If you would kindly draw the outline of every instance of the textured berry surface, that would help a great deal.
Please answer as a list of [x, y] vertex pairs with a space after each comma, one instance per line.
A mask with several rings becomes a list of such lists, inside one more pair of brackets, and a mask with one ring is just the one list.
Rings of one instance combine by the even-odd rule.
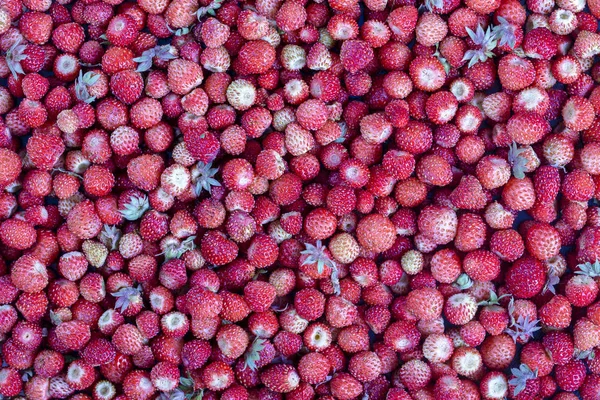
[[600, 67], [599, 0], [0, 0], [0, 399], [137, 400], [600, 400]]

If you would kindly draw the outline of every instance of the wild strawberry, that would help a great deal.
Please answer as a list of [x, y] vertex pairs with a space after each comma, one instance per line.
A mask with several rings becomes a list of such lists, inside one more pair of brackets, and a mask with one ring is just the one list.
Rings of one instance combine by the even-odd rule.
[[10, 273], [12, 282], [15, 287], [28, 293], [34, 293], [42, 291], [48, 285], [48, 273], [46, 267], [36, 258], [30, 255], [23, 255], [13, 264]]
[[567, 298], [561, 295], [558, 295], [553, 297], [550, 301], [541, 307], [539, 311], [539, 315], [541, 322], [545, 325], [560, 329], [570, 325], [571, 321], [571, 304]]
[[34, 44], [44, 44], [49, 40], [52, 33], [52, 17], [45, 13], [32, 10], [32, 11], [24, 13], [19, 20], [19, 27], [24, 38]]
[[443, 307], [443, 297], [438, 290], [427, 288], [423, 288], [411, 291], [407, 297], [407, 307], [417, 318], [427, 320], [433, 320], [441, 315]]
[[66, 23], [58, 26], [52, 33], [52, 41], [58, 49], [68, 53], [76, 53], [84, 40], [84, 32], [81, 26], [76, 23]]
[[149, 398], [156, 390], [152, 383], [150, 373], [142, 370], [134, 370], [129, 372], [124, 376], [122, 385], [124, 394], [129, 397], [140, 398]]
[[561, 191], [568, 200], [575, 201], [587, 201], [592, 197], [594, 184], [589, 174], [583, 170], [579, 169], [576, 169], [565, 175], [562, 185]]
[[527, 176], [523, 179], [511, 178], [503, 189], [502, 197], [507, 206], [514, 210], [525, 210], [533, 207], [535, 200], [535, 190], [531, 181]]
[[112, 337], [112, 341], [117, 350], [122, 353], [128, 355], [132, 355], [138, 352], [142, 347], [146, 339], [141, 334], [137, 327], [131, 324], [123, 324], [118, 327]]
[[202, 82], [203, 76], [201, 69], [198, 65], [190, 61], [181, 59], [177, 59], [170, 62], [168, 66], [168, 84], [172, 91], [177, 94], [184, 95], [188, 93]]
[[578, 271], [582, 275], [576, 275], [569, 279], [565, 288], [565, 294], [572, 305], [578, 307], [583, 307], [592, 303], [595, 299], [598, 293], [598, 287], [593, 279], [588, 275], [586, 275], [586, 271]]
[[593, 121], [594, 112], [593, 107], [588, 100], [582, 97], [571, 96], [564, 105], [562, 111], [562, 115], [567, 128], [579, 131], [589, 128]]
[[416, 39], [418, 43], [427, 46], [432, 46], [438, 43], [447, 35], [448, 29], [446, 22], [438, 15], [433, 13], [424, 13], [418, 20], [415, 30]]
[[533, 64], [529, 61], [518, 57], [514, 55], [507, 55], [501, 59], [498, 65], [498, 73], [502, 86], [507, 89], [514, 90], [520, 90], [525, 88], [533, 83], [535, 79], [535, 69]]
[[410, 63], [409, 72], [411, 78], [414, 84], [417, 89], [432, 92], [440, 88], [444, 83], [446, 74], [442, 64], [437, 58], [420, 56], [416, 58]]
[[12, 219], [8, 219], [0, 224], [0, 239], [5, 245], [16, 249], [23, 250], [30, 248], [36, 242], [36, 234], [35, 230], [31, 224], [22, 220]]
[[241, 73], [248, 74], [260, 74], [266, 72], [272, 65], [275, 60], [275, 49], [264, 40], [256, 40], [254, 41], [250, 41], [244, 44], [238, 53], [238, 57], [234, 66], [237, 65]]
[[83, 360], [75, 360], [69, 364], [65, 377], [65, 381], [67, 382], [70, 387], [76, 390], [81, 390], [86, 389], [92, 385], [94, 381], [94, 368]]
[[483, 209], [487, 202], [487, 198], [481, 184], [478, 179], [472, 176], [466, 175], [461, 180], [459, 184], [450, 195], [450, 199], [453, 205], [459, 208], [472, 210]]
[[238, 249], [237, 245], [233, 242], [229, 240], [222, 234], [215, 231], [209, 231], [204, 236], [201, 242], [201, 251], [204, 258], [211, 263], [218, 265], [223, 265], [233, 261], [237, 255]]
[[381, 373], [382, 367], [381, 361], [375, 352], [362, 352], [353, 356], [350, 360], [348, 368], [350, 373], [357, 379], [362, 382], [369, 382], [374, 380]]
[[404, 43], [408, 43], [410, 40], [417, 24], [418, 14], [416, 7], [412, 6], [402, 6], [393, 10], [388, 17], [387, 22], [391, 29], [397, 39]]
[[556, 54], [558, 42], [553, 33], [548, 29], [544, 27], [538, 27], [526, 33], [523, 42], [523, 48], [526, 54], [536, 57], [549, 60]]
[[178, 28], [189, 27], [196, 19], [197, 7], [198, 3], [187, 0], [178, 0], [168, 5], [165, 12], [165, 18], [168, 25], [174, 28]]
[[280, 393], [288, 393], [295, 389], [300, 384], [300, 378], [296, 370], [293, 366], [282, 364], [276, 364], [264, 370], [263, 371], [260, 376], [263, 383], [266, 387], [275, 392]]
[[589, 350], [597, 345], [596, 343], [598, 340], [598, 332], [600, 329], [600, 327], [593, 322], [585, 318], [581, 318], [575, 325], [573, 335], [573, 341], [576, 348], [584, 351]]
[[162, 391], [170, 391], [177, 387], [179, 383], [179, 378], [180, 374], [178, 369], [176, 365], [172, 363], [166, 362], [160, 362], [152, 368], [150, 375], [152, 382], [155, 388]]
[[127, 14], [119, 14], [111, 19], [107, 27], [106, 34], [107, 38], [113, 45], [117, 46], [126, 47], [132, 44], [135, 40], [138, 33], [135, 19], [131, 16]]
[[419, 231], [438, 244], [446, 244], [453, 240], [456, 233], [458, 222], [455, 212], [451, 209], [439, 206], [428, 206], [419, 214], [418, 223]]
[[[394, 224], [388, 219], [378, 214], [371, 214], [360, 221], [357, 227], [357, 238], [362, 247], [368, 251], [382, 252], [387, 250], [392, 247], [396, 236]], [[373, 233], [377, 230], [377, 234]]]
[[78, 350], [84, 347], [90, 339], [91, 335], [89, 326], [82, 321], [74, 320], [61, 323], [56, 329], [56, 338], [68, 349]]
[[550, 355], [553, 362], [559, 365], [565, 365], [571, 358], [572, 354], [571, 352], [574, 347], [573, 340], [570, 335], [563, 332], [551, 332], [543, 337], [542, 341], [546, 350]]
[[0, 149], [0, 164], [2, 167], [2, 173], [0, 176], [0, 186], [4, 187], [9, 184], [13, 182], [19, 175], [21, 171], [21, 161], [17, 155], [17, 154], [8, 149]]
[[464, 325], [470, 322], [473, 318], [477, 310], [477, 304], [475, 298], [469, 294], [457, 293], [457, 294], [450, 296], [447, 301], [444, 310], [444, 314], [449, 321], [453, 321], [454, 324], [459, 325]]
[[325, 381], [331, 369], [330, 361], [323, 355], [319, 353], [309, 353], [301, 358], [298, 364], [298, 374], [302, 380], [310, 384], [318, 384]]
[[362, 392], [362, 384], [351, 375], [347, 373], [339, 373], [334, 376], [330, 382], [330, 388], [332, 393], [336, 398], [343, 399], [349, 399], [354, 397]]
[[600, 44], [600, 36], [593, 32], [582, 30], [577, 36], [573, 49], [573, 53], [576, 57], [581, 58], [589, 57], [598, 54], [598, 47]]
[[444, 186], [450, 183], [452, 177], [451, 168], [447, 161], [443, 157], [433, 154], [424, 156], [420, 159], [416, 167], [417, 177], [424, 183], [437, 186]]
[[458, 108], [458, 102], [455, 96], [449, 92], [440, 91], [433, 94], [428, 99], [426, 105], [426, 110], [428, 118], [433, 122], [437, 124], [443, 124], [451, 121], [454, 117]]
[[[507, 272], [506, 277], [506, 282], [507, 288], [516, 298], [529, 298], [540, 292], [544, 285], [546, 277], [545, 269], [541, 262], [530, 257], [518, 259]], [[523, 276], [528, 276], [527, 285], [522, 284], [523, 280], [522, 279]]]
[[585, 364], [580, 360], [571, 360], [570, 362], [564, 365], [556, 365], [555, 372], [557, 385], [563, 390], [568, 391], [575, 391], [581, 386], [586, 375], [586, 371]]
[[276, 22], [278, 27], [285, 31], [293, 31], [301, 28], [306, 20], [307, 16], [306, 10], [304, 8], [301, 4], [293, 0], [284, 2], [277, 12], [276, 18]]
[[21, 378], [17, 370], [10, 368], [3, 368], [0, 372], [0, 393], [4, 396], [16, 396], [21, 392], [22, 388], [22, 383]]

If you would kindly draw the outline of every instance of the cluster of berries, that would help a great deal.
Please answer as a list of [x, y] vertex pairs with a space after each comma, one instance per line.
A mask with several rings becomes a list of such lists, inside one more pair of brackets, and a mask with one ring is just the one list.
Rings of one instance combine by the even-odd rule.
[[599, 0], [0, 0], [0, 241], [0, 398], [43, 400], [505, 400], [600, 400], [600, 274], [600, 67]]

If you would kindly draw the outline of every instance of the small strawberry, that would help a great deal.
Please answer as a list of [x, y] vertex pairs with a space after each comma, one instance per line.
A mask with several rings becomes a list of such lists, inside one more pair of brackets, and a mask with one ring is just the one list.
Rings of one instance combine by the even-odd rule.
[[550, 301], [542, 306], [539, 310], [538, 314], [542, 323], [547, 326], [559, 329], [563, 329], [571, 324], [572, 307], [569, 301], [565, 296], [558, 295], [553, 297]]
[[586, 376], [586, 368], [584, 363], [580, 360], [572, 360], [564, 365], [557, 365], [555, 368], [556, 381], [559, 388], [566, 391], [575, 391], [581, 386]]
[[234, 382], [234, 373], [230, 366], [221, 361], [214, 361], [203, 369], [201, 376], [208, 389], [216, 391], [221, 391], [232, 385]]
[[54, 44], [58, 49], [68, 53], [76, 53], [84, 40], [84, 30], [78, 23], [67, 23], [58, 26], [52, 33], [52, 40]]
[[161, 391], [167, 392], [171, 391], [176, 388], [179, 384], [180, 373], [176, 365], [172, 363], [168, 362], [160, 362], [152, 367], [150, 374], [150, 378], [154, 387]]
[[55, 331], [57, 339], [68, 349], [78, 350], [84, 347], [90, 339], [91, 335], [89, 326], [83, 321], [75, 320], [64, 322], [57, 326]]

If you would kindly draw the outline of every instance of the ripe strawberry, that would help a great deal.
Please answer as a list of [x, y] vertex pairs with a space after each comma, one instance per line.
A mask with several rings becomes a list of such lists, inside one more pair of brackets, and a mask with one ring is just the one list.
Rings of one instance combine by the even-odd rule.
[[[295, 353], [299, 349], [302, 347], [302, 338], [297, 334], [285, 331], [280, 331], [275, 337], [273, 341], [275, 349], [285, 356], [288, 357]], [[309, 341], [310, 349], [315, 348]], [[330, 337], [329, 340], [326, 340], [328, 346], [331, 342]], [[305, 335], [307, 334], [305, 331]]]
[[196, 14], [198, 3], [199, 2], [187, 0], [178, 0], [170, 3], [166, 9], [165, 14], [165, 19], [167, 24], [175, 29], [188, 27], [194, 23], [196, 19]]
[[571, 303], [573, 305], [577, 307], [583, 307], [592, 303], [595, 299], [599, 290], [595, 281], [589, 276], [585, 274], [576, 275], [569, 279], [565, 288], [565, 294]]
[[292, 366], [284, 364], [277, 364], [263, 370], [260, 375], [260, 379], [265, 386], [276, 393], [288, 393], [295, 389], [300, 384], [300, 378], [295, 368]]
[[21, 161], [16, 153], [8, 149], [0, 149], [0, 162], [2, 173], [0, 176], [0, 186], [4, 187], [13, 182], [19, 175], [21, 171]]
[[562, 185], [561, 191], [568, 200], [575, 201], [588, 201], [592, 196], [594, 184], [589, 174], [581, 169], [576, 169], [565, 175]]
[[387, 22], [395, 37], [400, 41], [407, 44], [410, 40], [417, 24], [418, 16], [417, 8], [411, 5], [403, 5], [393, 10], [387, 18]]
[[449, 122], [453, 119], [458, 109], [458, 102], [454, 94], [444, 91], [434, 92], [427, 100], [426, 107], [427, 116], [433, 123], [441, 125]]
[[63, 369], [64, 365], [64, 358], [61, 353], [53, 350], [41, 350], [36, 356], [34, 363], [34, 370], [36, 374], [41, 377], [48, 378], [55, 376]]
[[309, 321], [316, 320], [324, 313], [325, 307], [325, 298], [322, 293], [315, 289], [307, 288], [297, 292], [294, 299], [294, 307], [299, 316]]
[[464, 325], [473, 319], [477, 310], [477, 304], [475, 298], [469, 294], [463, 293], [457, 293], [448, 298], [444, 307], [444, 314], [449, 321], [456, 325]]
[[102, 229], [103, 225], [96, 213], [94, 205], [90, 200], [84, 200], [73, 207], [69, 213], [67, 219], [67, 225], [70, 231], [78, 237], [82, 239], [89, 239], [94, 237], [99, 234]]
[[550, 225], [542, 223], [536, 223], [529, 227], [525, 236], [525, 244], [529, 253], [540, 260], [547, 260], [557, 255], [560, 250], [561, 242], [558, 232]]
[[235, 65], [239, 69], [240, 73], [247, 74], [260, 74], [264, 73], [270, 69], [276, 57], [275, 50], [270, 44], [263, 40], [248, 41], [243, 45], [238, 54]]
[[433, 92], [440, 88], [445, 83], [446, 74], [442, 64], [436, 57], [418, 56], [410, 63], [409, 70], [409, 74], [416, 88], [422, 90], [429, 92]]
[[512, 339], [506, 334], [501, 334], [494, 336], [488, 336], [481, 346], [481, 350], [480, 352], [485, 365], [490, 368], [500, 369], [505, 368], [509, 365], [516, 352], [516, 346]]
[[249, 339], [247, 334], [241, 327], [231, 324], [221, 328], [216, 337], [219, 348], [223, 353], [226, 356], [234, 359], [240, 357], [246, 350], [249, 344]]
[[31, 224], [22, 220], [12, 219], [8, 219], [0, 224], [0, 241], [5, 245], [16, 249], [23, 250], [30, 248], [36, 242], [36, 234], [35, 230]]
[[307, 15], [305, 8], [298, 2], [292, 0], [284, 2], [277, 12], [276, 17], [276, 22], [278, 27], [287, 32], [296, 30], [302, 27], [306, 21]]
[[52, 17], [45, 13], [31, 10], [33, 11], [25, 12], [18, 21], [21, 33], [25, 39], [34, 44], [43, 44], [49, 41], [52, 31]]
[[55, 331], [56, 337], [60, 342], [63, 345], [68, 349], [77, 350], [82, 349], [90, 339], [91, 335], [89, 325], [82, 321], [76, 320], [64, 322], [57, 326]]
[[180, 374], [176, 364], [168, 362], [160, 362], [152, 367], [150, 374], [150, 378], [154, 387], [159, 390], [164, 391], [170, 391], [177, 387], [179, 383]]
[[523, 179], [511, 178], [504, 187], [502, 193], [502, 198], [509, 208], [515, 210], [526, 210], [534, 206], [535, 198], [535, 190], [531, 181], [527, 176]]
[[532, 84], [535, 79], [535, 69], [533, 64], [527, 60], [511, 54], [503, 57], [498, 64], [498, 76], [503, 87], [510, 90], [521, 90]]
[[17, 370], [10, 368], [3, 368], [0, 372], [0, 394], [7, 397], [12, 396], [16, 396], [21, 392], [22, 388], [22, 383], [21, 378]]
[[586, 376], [586, 368], [584, 363], [580, 360], [572, 360], [564, 365], [557, 365], [555, 368], [555, 376], [558, 387], [566, 391], [575, 391], [581, 386]]
[[444, 158], [438, 155], [433, 154], [431, 155], [427, 155], [421, 158], [417, 164], [416, 169], [417, 177], [426, 184], [438, 186], [446, 186], [451, 182], [452, 178], [451, 166]]
[[408, 310], [414, 314], [417, 318], [425, 320], [432, 320], [437, 318], [441, 315], [443, 307], [443, 297], [439, 291], [429, 288], [423, 288], [411, 291], [407, 297], [407, 304]]
[[28, 293], [34, 293], [42, 291], [48, 285], [48, 273], [45, 265], [42, 264], [38, 259], [31, 255], [24, 255], [13, 263], [10, 274], [12, 283], [15, 287]]
[[168, 84], [172, 91], [177, 94], [184, 95], [188, 93], [193, 89], [201, 84], [203, 79], [203, 75], [199, 65], [190, 61], [178, 59], [169, 62], [167, 76], [168, 80]]
[[[546, 270], [541, 262], [530, 257], [525, 257], [516, 261], [508, 271], [506, 277], [506, 282], [507, 288], [516, 298], [529, 298], [540, 292], [544, 285], [546, 277]], [[523, 285], [523, 276], [528, 276], [527, 284]]]
[[327, 357], [320, 353], [308, 353], [302, 357], [298, 363], [298, 374], [302, 381], [315, 385], [326, 381], [326, 379], [330, 372], [331, 366]]
[[123, 324], [118, 327], [112, 337], [112, 341], [117, 350], [122, 353], [128, 355], [136, 354], [142, 347], [146, 339], [141, 334], [137, 327], [131, 324]]
[[78, 23], [67, 23], [58, 26], [52, 33], [52, 40], [55, 46], [60, 50], [69, 53], [76, 53], [84, 40], [84, 30]]
[[580, 130], [584, 130], [590, 127], [594, 119], [594, 109], [591, 103], [585, 98], [577, 96], [572, 96], [567, 100], [562, 109], [562, 115], [567, 128], [579, 131]]
[[456, 234], [456, 230], [458, 225], [456, 214], [452, 209], [445, 207], [432, 205], [424, 208], [418, 218], [418, 225], [419, 231], [435, 243], [438, 244], [446, 244], [453, 240]]
[[127, 397], [138, 398], [150, 398], [156, 389], [154, 387], [151, 380], [150, 373], [142, 370], [133, 370], [126, 375], [123, 379], [123, 392]]
[[204, 258], [211, 263], [218, 265], [224, 265], [234, 260], [238, 252], [238, 248], [236, 244], [228, 239], [222, 234], [216, 231], [209, 231], [204, 236], [201, 242], [201, 251]]
[[347, 373], [342, 372], [335, 375], [331, 380], [329, 384], [332, 395], [336, 398], [347, 400], [353, 398], [357, 396], [362, 392], [363, 388], [360, 382], [351, 375]]
[[366, 351], [364, 352], [358, 353], [350, 359], [348, 367], [349, 372], [357, 379], [361, 382], [371, 382], [380, 375], [382, 368], [382, 364], [377, 354], [373, 352]]
[[484, 208], [487, 202], [487, 197], [483, 189], [482, 185], [477, 178], [466, 174], [461, 180], [458, 185], [450, 195], [450, 199], [453, 205], [458, 208], [463, 209], [475, 210]]
[[73, 389], [78, 390], [82, 390], [86, 389], [92, 385], [94, 381], [95, 376], [94, 369], [91, 365], [82, 360], [75, 360], [69, 364], [65, 377], [66, 383]]
[[571, 305], [568, 299], [562, 295], [558, 295], [553, 297], [550, 301], [542, 306], [539, 310], [538, 314], [542, 323], [547, 326], [559, 329], [563, 329], [571, 324]]
[[396, 235], [394, 225], [389, 219], [378, 214], [372, 214], [362, 218], [358, 225], [356, 233], [358, 241], [363, 248], [368, 251], [382, 252], [391, 248], [395, 240]]
[[106, 31], [106, 37], [110, 43], [116, 46], [126, 47], [132, 44], [136, 39], [138, 32], [135, 19], [131, 16], [127, 14], [119, 14], [112, 18], [108, 24]]
[[600, 331], [600, 327], [590, 320], [583, 318], [578, 320], [574, 327], [573, 336], [574, 345], [575, 345], [577, 349], [584, 351], [589, 350], [596, 346], [598, 341], [598, 332]]

